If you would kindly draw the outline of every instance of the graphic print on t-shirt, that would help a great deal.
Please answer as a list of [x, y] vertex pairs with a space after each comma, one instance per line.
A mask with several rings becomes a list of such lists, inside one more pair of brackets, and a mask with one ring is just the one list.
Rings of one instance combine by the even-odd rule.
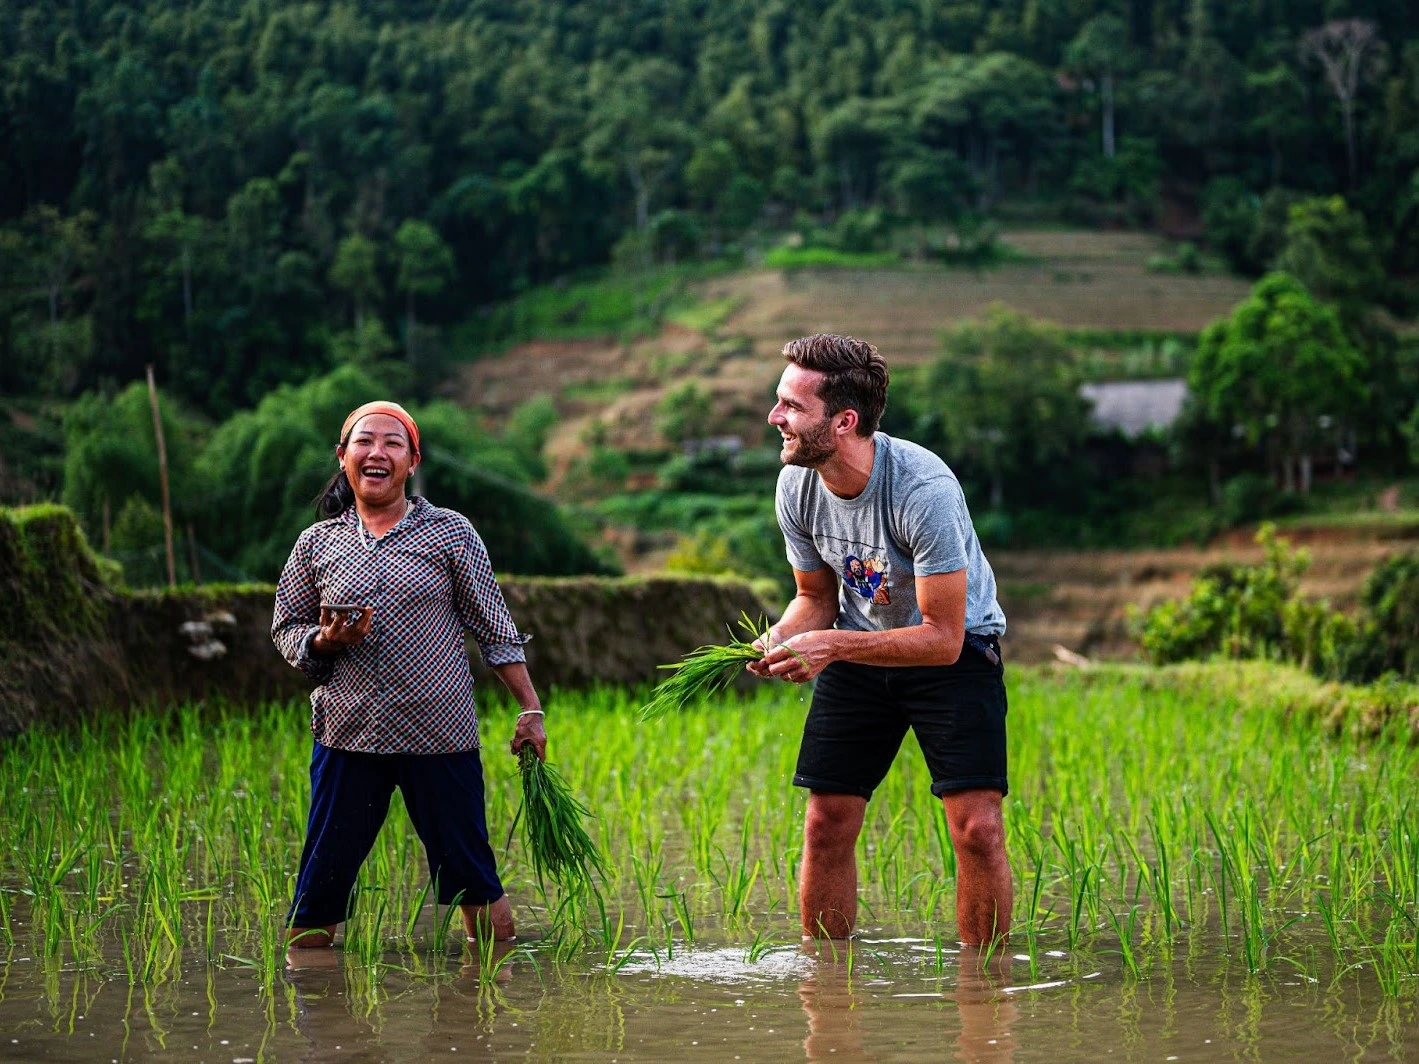
[[841, 545], [842, 553], [841, 560], [835, 564], [846, 590], [868, 600], [873, 605], [885, 606], [890, 604], [890, 563], [886, 549], [846, 540], [838, 540], [834, 537], [823, 537]]

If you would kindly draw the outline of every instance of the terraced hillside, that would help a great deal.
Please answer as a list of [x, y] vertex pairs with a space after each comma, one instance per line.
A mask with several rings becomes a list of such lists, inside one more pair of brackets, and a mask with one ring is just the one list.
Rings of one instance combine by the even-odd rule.
[[896, 367], [923, 362], [938, 354], [941, 330], [998, 302], [1072, 328], [1197, 332], [1245, 296], [1247, 283], [1229, 276], [1155, 274], [1146, 269], [1148, 259], [1165, 248], [1160, 239], [1146, 234], [1067, 231], [1011, 231], [1003, 239], [1024, 257], [1021, 261], [982, 271], [925, 269], [746, 271], [701, 282], [696, 292], [706, 306], [718, 308], [710, 326], [698, 329], [671, 322], [658, 335], [634, 342], [584, 340], [525, 344], [467, 366], [451, 390], [460, 399], [498, 418], [522, 400], [542, 392], [554, 396], [565, 416], [550, 447], [555, 465], [579, 452], [593, 420], [613, 446], [643, 446], [655, 437], [655, 407], [669, 389], [693, 378], [712, 394], [725, 431], [752, 441], [761, 438], [763, 413], [782, 365], [777, 355], [786, 339], [816, 331], [837, 331], [870, 339]]

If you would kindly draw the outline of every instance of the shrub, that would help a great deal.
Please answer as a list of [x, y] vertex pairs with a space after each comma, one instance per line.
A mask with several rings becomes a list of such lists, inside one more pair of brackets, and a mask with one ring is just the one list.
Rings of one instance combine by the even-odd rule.
[[1356, 667], [1372, 675], [1392, 671], [1408, 677], [1419, 677], [1419, 549], [1391, 557], [1376, 567], [1365, 582], [1361, 595], [1368, 622], [1364, 636], [1366, 661]]
[[1354, 624], [1325, 605], [1298, 598], [1299, 580], [1311, 562], [1307, 551], [1295, 549], [1268, 524], [1260, 529], [1256, 538], [1265, 553], [1260, 565], [1227, 563], [1206, 568], [1194, 581], [1189, 597], [1162, 603], [1147, 614], [1140, 628], [1140, 640], [1147, 659], [1158, 664], [1219, 656], [1236, 659], [1267, 658], [1304, 663], [1316, 671], [1333, 673], [1342, 668], [1354, 645]]

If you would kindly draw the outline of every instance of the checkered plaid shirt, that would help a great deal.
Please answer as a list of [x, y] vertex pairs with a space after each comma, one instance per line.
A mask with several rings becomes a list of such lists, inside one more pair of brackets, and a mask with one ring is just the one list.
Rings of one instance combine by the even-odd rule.
[[[353, 506], [338, 517], [315, 524], [301, 533], [278, 582], [271, 638], [284, 657], [318, 684], [311, 695], [313, 735], [323, 745], [352, 752], [429, 754], [470, 750], [479, 747], [479, 729], [463, 632], [471, 631], [489, 667], [525, 661], [522, 645], [531, 637], [519, 634], [505, 604], [483, 542], [465, 516], [415, 497], [407, 516], [377, 540], [364, 530]], [[372, 628], [365, 640], [331, 658], [316, 656], [311, 650], [322, 604], [373, 606]]]

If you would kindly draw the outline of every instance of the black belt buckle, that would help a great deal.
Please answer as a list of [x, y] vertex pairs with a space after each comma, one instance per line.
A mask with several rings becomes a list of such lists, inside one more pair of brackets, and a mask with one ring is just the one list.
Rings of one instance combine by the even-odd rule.
[[964, 639], [965, 644], [971, 647], [982, 655], [993, 666], [999, 666], [1001, 661], [996, 637], [988, 637], [977, 635], [973, 633], [966, 633]]

